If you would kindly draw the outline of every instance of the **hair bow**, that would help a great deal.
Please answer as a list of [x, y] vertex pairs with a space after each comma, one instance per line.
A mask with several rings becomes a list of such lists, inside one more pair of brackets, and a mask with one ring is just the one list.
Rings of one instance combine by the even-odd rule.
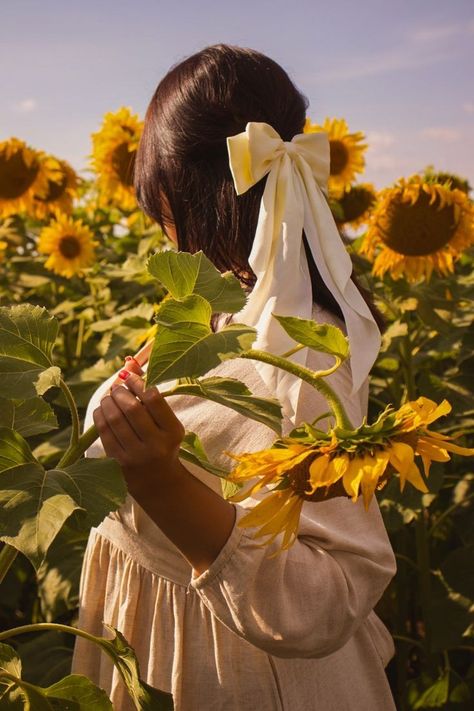
[[[312, 319], [313, 299], [310, 276], [302, 238], [303, 230], [322, 279], [337, 301], [343, 313], [351, 350], [350, 363], [352, 375], [352, 396], [364, 385], [380, 348], [380, 332], [367, 304], [351, 279], [352, 263], [340, 236], [325, 196], [330, 164], [329, 141], [326, 133], [298, 134], [289, 142], [284, 141], [269, 124], [249, 121], [244, 132], [227, 138], [230, 168], [237, 194], [241, 195], [267, 175], [267, 180], [261, 202], [257, 226], [249, 263], [257, 279], [245, 306], [234, 318], [258, 329], [255, 347], [280, 355], [293, 347], [294, 343], [272, 314]], [[301, 380], [272, 366], [258, 362], [256, 366], [270, 390], [282, 403], [284, 412], [295, 424]], [[292, 356], [295, 362], [305, 365], [309, 351], [306, 347]]]

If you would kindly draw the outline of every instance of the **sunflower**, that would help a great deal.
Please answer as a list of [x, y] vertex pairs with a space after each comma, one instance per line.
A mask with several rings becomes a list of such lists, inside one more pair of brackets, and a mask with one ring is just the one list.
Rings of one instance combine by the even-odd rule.
[[94, 240], [92, 231], [80, 220], [76, 220], [58, 212], [55, 220], [41, 231], [38, 243], [38, 251], [49, 255], [44, 266], [58, 274], [69, 278], [76, 274], [82, 277], [82, 271], [93, 263], [95, 257], [94, 249], [99, 243]]
[[57, 161], [58, 167], [57, 173], [54, 180], [48, 180], [48, 190], [42, 195], [34, 195], [33, 211], [37, 219], [43, 220], [47, 219], [50, 215], [58, 210], [68, 214], [72, 211], [72, 202], [77, 193], [78, 181], [78, 176], [71, 166], [65, 160], [53, 159]]
[[93, 150], [91, 158], [93, 167], [98, 176], [98, 183], [102, 206], [106, 207], [113, 204], [125, 211], [135, 210], [137, 206], [133, 185], [133, 175], [135, 158], [139, 140], [143, 129], [143, 122], [126, 107], [123, 107], [115, 113], [110, 112], [105, 115], [102, 126], [98, 132], [92, 134]]
[[59, 166], [56, 160], [41, 152], [31, 148], [24, 142], [14, 137], [0, 143], [0, 218], [5, 218], [11, 215], [21, 213], [34, 213], [33, 207], [35, 195], [44, 196], [48, 191], [49, 181], [54, 181], [58, 178]]
[[453, 263], [465, 249], [474, 243], [474, 209], [467, 195], [461, 190], [425, 180], [418, 174], [406, 179], [400, 179], [395, 185], [382, 191], [379, 202], [372, 215], [367, 233], [359, 250], [374, 262], [372, 272], [381, 278], [388, 270], [395, 281], [403, 276], [412, 283], [425, 277], [428, 282], [434, 270], [442, 276], [454, 271]]
[[356, 174], [364, 172], [365, 164], [363, 154], [367, 147], [363, 142], [365, 137], [362, 132], [350, 133], [345, 119], [332, 119], [326, 118], [322, 126], [313, 123], [307, 117], [304, 129], [305, 134], [323, 131], [328, 134], [330, 151], [330, 173], [328, 185], [330, 191], [335, 197], [339, 197], [349, 188]]
[[367, 223], [372, 209], [376, 202], [377, 198], [376, 192], [372, 184], [367, 183], [353, 185], [340, 197], [338, 201], [341, 211], [343, 217], [335, 220], [340, 224], [347, 225], [356, 228], [363, 224]]
[[3, 261], [4, 255], [5, 250], [8, 248], [8, 242], [5, 241], [0, 239], [0, 262]]
[[474, 454], [474, 449], [461, 447], [451, 442], [452, 438], [429, 430], [428, 425], [452, 409], [445, 399], [440, 405], [422, 396], [415, 401], [408, 402], [396, 411], [389, 406], [371, 426], [364, 421], [356, 430], [343, 430], [336, 428], [325, 434], [304, 424], [296, 429], [290, 436], [276, 441], [271, 449], [242, 454], [226, 453], [240, 463], [229, 475], [229, 480], [238, 484], [257, 478], [248, 489], [233, 495], [229, 500], [238, 503], [266, 486], [274, 484], [272, 491], [239, 520], [239, 525], [245, 527], [259, 527], [254, 537], [267, 537], [266, 545], [283, 532], [283, 538], [280, 550], [288, 549], [296, 539], [301, 511], [304, 501], [319, 501], [343, 495], [356, 502], [361, 494], [367, 510], [377, 488], [381, 489], [394, 474], [398, 474], [402, 492], [407, 481], [424, 494], [429, 492], [415, 460], [416, 455], [422, 458], [425, 476], [429, 475], [431, 461], [449, 461], [449, 452], [467, 456]]

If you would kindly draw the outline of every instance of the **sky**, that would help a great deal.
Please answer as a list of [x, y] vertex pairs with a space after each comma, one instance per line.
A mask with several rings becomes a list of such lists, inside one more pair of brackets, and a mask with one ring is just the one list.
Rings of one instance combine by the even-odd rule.
[[351, 131], [362, 131], [367, 138], [366, 169], [360, 180], [368, 180], [380, 188], [433, 164], [436, 170], [456, 172], [474, 184], [474, 0], [323, 0], [180, 0], [176, 2], [153, 0], [0, 0], [0, 141], [15, 136], [70, 163], [85, 176], [91, 147], [90, 134], [99, 128], [104, 114], [127, 105], [142, 118], [156, 86], [171, 66], [206, 46], [220, 42], [255, 48], [277, 61], [311, 102], [307, 113], [313, 122], [322, 122], [325, 117], [345, 117]]

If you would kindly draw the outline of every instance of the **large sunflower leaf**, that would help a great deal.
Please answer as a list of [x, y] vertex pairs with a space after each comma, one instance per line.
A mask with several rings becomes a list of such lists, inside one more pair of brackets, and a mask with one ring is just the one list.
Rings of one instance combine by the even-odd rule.
[[28, 437], [39, 434], [45, 433], [58, 428], [58, 422], [55, 413], [49, 404], [42, 397], [35, 397], [24, 400], [13, 400], [0, 397], [0, 427], [7, 427], [15, 430], [24, 437]]
[[59, 327], [58, 321], [48, 313], [44, 307], [23, 304], [9, 307], [0, 307], [0, 391], [1, 397], [14, 398], [32, 398], [38, 394], [34, 384], [42, 372], [53, 366], [52, 353]]
[[219, 403], [267, 426], [281, 435], [281, 404], [275, 399], [265, 398], [254, 396], [248, 388], [241, 381], [231, 378], [211, 377], [190, 382], [178, 382], [171, 391], [167, 391], [168, 395], [179, 395], [183, 394], [192, 395]]
[[28, 557], [37, 570], [45, 559], [48, 549], [68, 518], [77, 510], [76, 521], [84, 531], [100, 523], [109, 512], [118, 508], [125, 501], [126, 489], [120, 466], [116, 460], [107, 458], [94, 459], [84, 458], [67, 467], [47, 470], [34, 458], [25, 440], [18, 433], [1, 427], [0, 435], [0, 539], [16, 548]]
[[314, 321], [295, 317], [280, 316], [273, 314], [278, 321], [288, 334], [292, 338], [298, 343], [302, 344], [316, 351], [331, 354], [345, 360], [349, 355], [349, 343], [347, 338], [339, 328], [330, 324], [321, 324]]
[[185, 252], [175, 252], [170, 250], [160, 252], [151, 256], [146, 264], [150, 273], [162, 283], [174, 299], [181, 299], [192, 294], [200, 295], [209, 302], [214, 312], [235, 313], [245, 306], [246, 296], [237, 278], [230, 272], [221, 274], [202, 251], [192, 254]]
[[147, 387], [165, 381], [184, 377], [195, 378], [203, 375], [223, 361], [237, 356], [251, 347], [256, 335], [255, 329], [239, 324], [232, 324], [215, 333], [211, 330], [210, 323], [212, 312], [210, 304], [203, 297], [196, 295], [185, 296], [182, 301], [168, 300], [163, 303], [156, 316], [158, 328], [150, 356], [146, 377]]
[[21, 676], [22, 670], [21, 661], [17, 653], [10, 645], [0, 644], [0, 707], [14, 711], [21, 711], [26, 708], [36, 711], [59, 711], [59, 709], [68, 709], [76, 711], [87, 711], [92, 708], [96, 711], [113, 711], [113, 707], [105, 691], [94, 684], [87, 677], [75, 674], [69, 675], [49, 687], [44, 688], [23, 680]]

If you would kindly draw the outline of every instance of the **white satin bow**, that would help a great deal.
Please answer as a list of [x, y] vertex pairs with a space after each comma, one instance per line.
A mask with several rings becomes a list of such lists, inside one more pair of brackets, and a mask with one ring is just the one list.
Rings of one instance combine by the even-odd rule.
[[[258, 335], [254, 347], [279, 355], [291, 349], [295, 344], [272, 314], [312, 319], [313, 300], [310, 276], [302, 236], [304, 231], [315, 262], [323, 280], [339, 304], [344, 316], [351, 351], [352, 395], [356, 393], [364, 383], [379, 351], [381, 338], [379, 329], [366, 303], [351, 278], [352, 263], [340, 236], [325, 196], [330, 164], [329, 143], [327, 133], [299, 134], [286, 143], [268, 123], [249, 122], [244, 132], [227, 138], [230, 166], [237, 194], [242, 194], [268, 174], [260, 208], [257, 226], [249, 263], [257, 279], [246, 305], [233, 319], [256, 327]], [[301, 380], [273, 366], [257, 362], [256, 366], [270, 390], [282, 403], [284, 413], [295, 423]], [[306, 365], [308, 351], [307, 347], [291, 357], [296, 362]]]

